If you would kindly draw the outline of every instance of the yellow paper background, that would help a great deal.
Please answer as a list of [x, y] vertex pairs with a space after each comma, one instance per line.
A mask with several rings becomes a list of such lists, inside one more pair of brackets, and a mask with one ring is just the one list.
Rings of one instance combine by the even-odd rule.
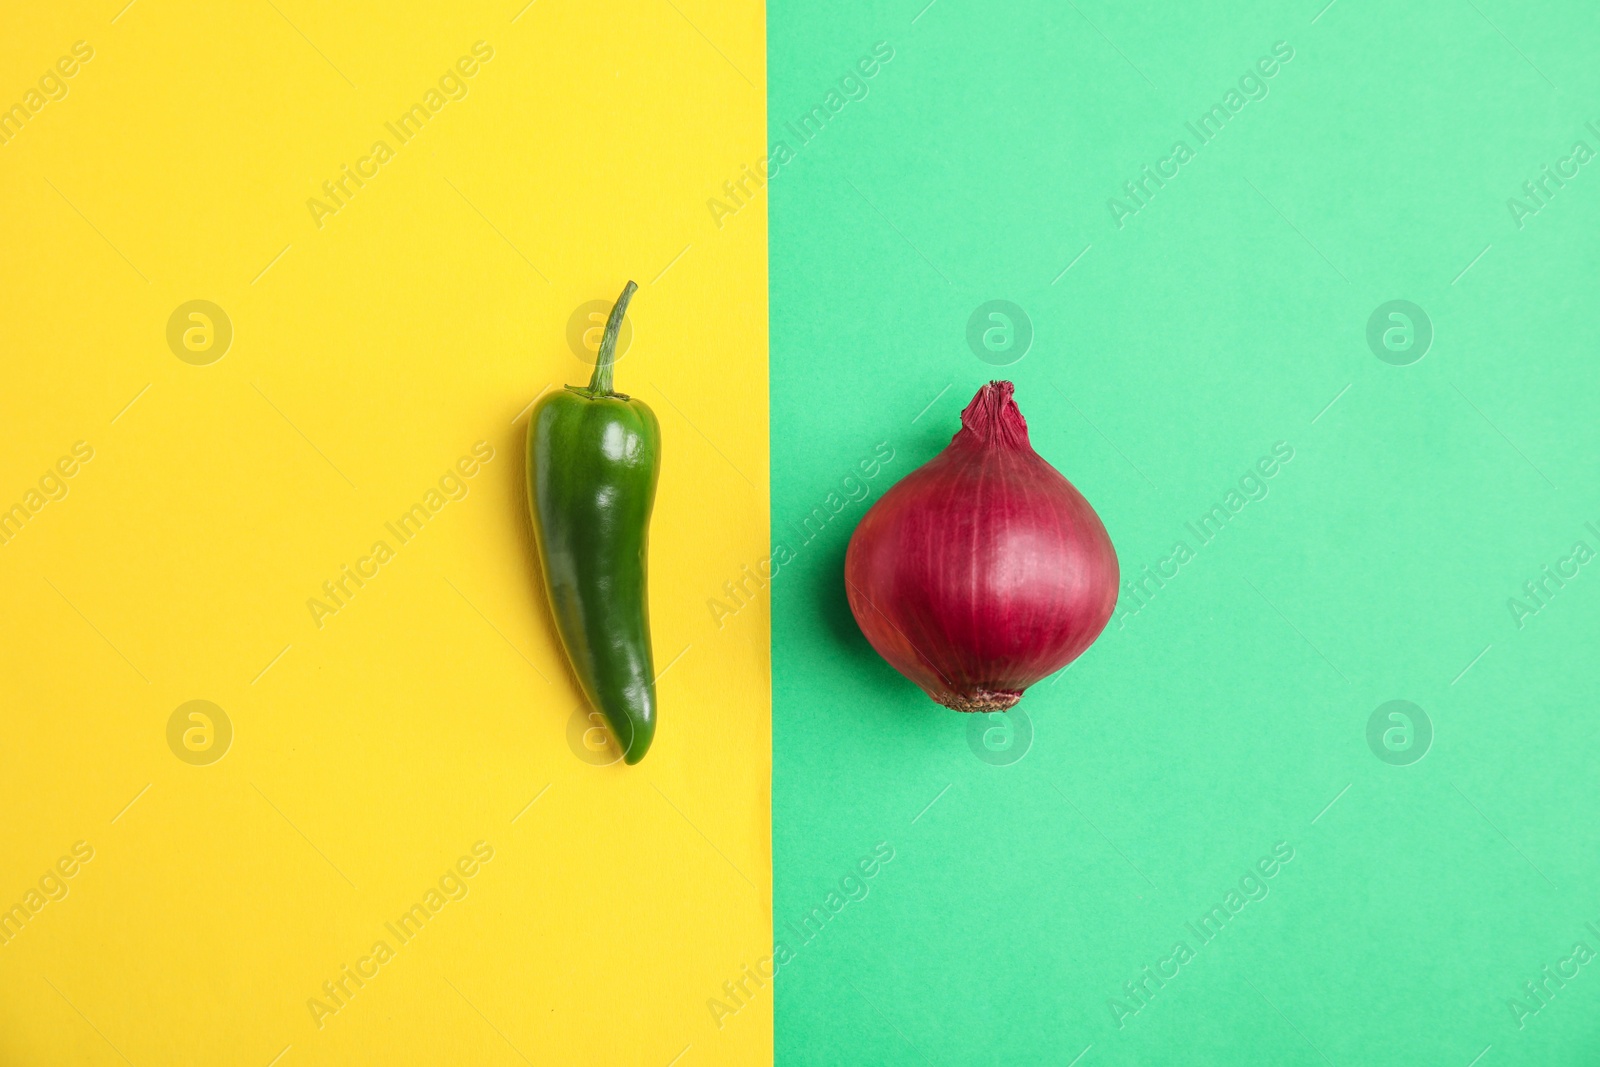
[[[754, 1063], [771, 1059], [770, 987], [717, 1027], [705, 1004], [770, 946], [768, 616], [764, 598], [717, 624], [706, 601], [767, 553], [766, 205], [715, 225], [705, 201], [764, 152], [764, 32], [761, 6], [689, 0], [342, 5], [115, 0], [106, 4], [12, 5], [0, 41], [0, 107], [19, 100], [80, 39], [95, 53], [0, 151], [5, 256], [0, 257], [0, 508], [19, 501], [78, 440], [95, 453], [1, 550], [0, 908], [17, 903], [78, 840], [95, 853], [0, 951], [0, 1064]], [[568, 744], [577, 703], [537, 584], [522, 487], [523, 410], [542, 388], [588, 376], [564, 339], [573, 309], [616, 293], [630, 275], [641, 284], [618, 384], [657, 409], [666, 442], [651, 542], [651, 595], [662, 725], [641, 766], [587, 764]], [[215, 364], [190, 366], [167, 347], [167, 318], [191, 299], [213, 300], [233, 323], [232, 348]], [[194, 698], [217, 703], [235, 729], [226, 757], [206, 767], [181, 763], [166, 741], [173, 709]], [[409, 144], [384, 130], [480, 40], [495, 52]], [[480, 840], [495, 853], [404, 947], [385, 929]], [[404, 546], [386, 529], [481, 440], [495, 456]], [[396, 553], [338, 612], [316, 625], [306, 602], [382, 538]], [[319, 228], [305, 202], [382, 138], [396, 153]], [[382, 939], [396, 952], [319, 1028], [307, 1002]]]

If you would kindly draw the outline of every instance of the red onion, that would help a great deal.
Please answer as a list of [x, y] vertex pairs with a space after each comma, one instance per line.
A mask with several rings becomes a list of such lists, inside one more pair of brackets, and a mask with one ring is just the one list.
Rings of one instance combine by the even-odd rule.
[[1114, 548], [1096, 512], [1066, 478], [1033, 450], [1009, 381], [984, 384], [962, 413], [962, 428], [942, 452], [889, 489], [866, 514], [852, 536], [845, 561], [846, 590], [854, 618], [875, 651], [940, 704], [964, 712], [1001, 711], [1015, 705], [1027, 687], [1068, 665], [1097, 638], [1113, 613], [1120, 575]]

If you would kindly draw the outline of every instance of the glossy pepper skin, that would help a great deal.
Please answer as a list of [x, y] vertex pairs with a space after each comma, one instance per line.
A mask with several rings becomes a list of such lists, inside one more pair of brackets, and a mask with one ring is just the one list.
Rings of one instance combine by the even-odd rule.
[[564, 649], [589, 703], [604, 714], [627, 764], [638, 764], [650, 747], [656, 727], [656, 694], [648, 615], [647, 572], [648, 527], [658, 478], [660, 430], [656, 415], [642, 401], [611, 390], [615, 339], [636, 284], [630, 280], [609, 315], [593, 377], [588, 387], [567, 386], [542, 398], [530, 416], [526, 465], [531, 516], [549, 602]]

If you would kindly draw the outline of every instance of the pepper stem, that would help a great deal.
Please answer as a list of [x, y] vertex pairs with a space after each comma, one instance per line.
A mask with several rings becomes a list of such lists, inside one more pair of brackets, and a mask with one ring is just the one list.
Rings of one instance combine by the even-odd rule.
[[611, 310], [598, 351], [598, 356], [587, 391], [593, 395], [613, 395], [612, 382], [616, 343], [628, 304], [638, 287], [634, 281], [629, 280]]

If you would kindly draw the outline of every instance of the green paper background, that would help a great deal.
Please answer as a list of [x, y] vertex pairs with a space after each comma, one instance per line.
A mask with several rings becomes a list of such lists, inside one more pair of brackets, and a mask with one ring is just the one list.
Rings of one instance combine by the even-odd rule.
[[[1600, 1062], [1600, 962], [1587, 963], [1520, 1025], [1507, 1002], [1583, 943], [1600, 952], [1595, 760], [1600, 561], [1588, 563], [1519, 628], [1507, 602], [1600, 528], [1596, 283], [1600, 161], [1587, 163], [1519, 226], [1506, 202], [1582, 142], [1600, 152], [1600, 11], [1590, 4], [1459, 0], [1167, 4], [772, 1], [768, 137], [794, 152], [770, 183], [773, 531], [796, 555], [773, 580], [775, 925], [795, 955], [776, 980], [779, 1064], [1571, 1064]], [[839, 576], [849, 533], [881, 491], [942, 448], [977, 385], [1009, 376], [1038, 449], [1087, 495], [1109, 528], [1128, 579], [1185, 541], [1195, 553], [1137, 614], [1120, 618], [1070, 670], [1026, 695], [1031, 745], [1000, 729], [971, 747], [966, 718], [935, 706], [875, 656], [851, 620]], [[1106, 202], [1191, 134], [1186, 128], [1282, 40], [1294, 58], [1119, 229]], [[1033, 345], [1014, 366], [988, 366], [966, 344], [968, 315], [991, 298], [1015, 301], [1032, 321]], [[1424, 759], [1404, 766], [1382, 762], [1366, 741], [1369, 716], [1396, 698], [1421, 706], [1435, 733]], [[1396, 367], [1367, 347], [1368, 316], [1394, 298], [1420, 305], [1435, 331], [1424, 359]], [[1203, 948], [1188, 928], [1281, 841], [1294, 858]], [[1280, 441], [1294, 456], [1203, 548], [1188, 528]], [[882, 40], [895, 53], [807, 144], [787, 130]], [[1181, 939], [1195, 956], [1120, 1028], [1108, 1002]], [[789, 930], [883, 841], [895, 852], [809, 942]], [[874, 478], [846, 481], [882, 442], [894, 455]], [[796, 529], [817, 507], [841, 510], [806, 543]]]

